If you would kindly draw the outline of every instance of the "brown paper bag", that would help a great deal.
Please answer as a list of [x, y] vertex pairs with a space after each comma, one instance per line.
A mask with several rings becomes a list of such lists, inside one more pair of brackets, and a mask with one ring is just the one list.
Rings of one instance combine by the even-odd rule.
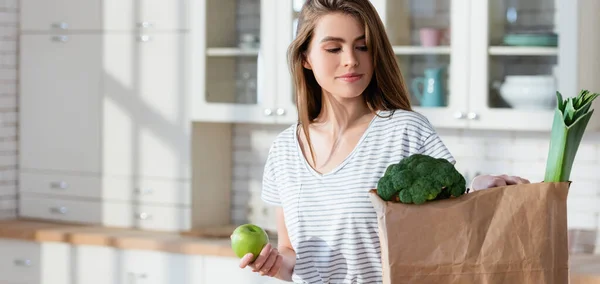
[[469, 193], [457, 198], [435, 201], [419, 205], [388, 202], [381, 200], [374, 189], [370, 191], [370, 198], [377, 212], [383, 265], [383, 283], [508, 283], [512, 284], [521, 283], [568, 283], [568, 241], [566, 200], [570, 182], [556, 183], [539, 183], [499, 187]]

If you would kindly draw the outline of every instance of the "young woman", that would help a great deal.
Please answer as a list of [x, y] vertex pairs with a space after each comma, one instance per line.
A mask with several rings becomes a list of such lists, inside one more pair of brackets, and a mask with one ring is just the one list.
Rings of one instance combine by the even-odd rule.
[[[266, 245], [254, 263], [250, 253], [241, 259], [240, 268], [250, 266], [255, 272], [298, 283], [382, 283], [382, 273], [376, 214], [368, 197], [368, 191], [374, 188], [387, 167], [412, 154], [421, 153], [456, 162], [425, 117], [412, 111], [405, 85], [383, 25], [376, 11], [368, 0], [307, 0], [301, 12], [297, 36], [289, 48], [289, 62], [296, 89], [299, 122], [284, 130], [271, 145], [264, 172], [262, 198], [266, 202], [277, 206], [278, 248]], [[509, 184], [528, 183], [524, 178], [504, 176], [479, 176], [470, 184], [473, 190]]]

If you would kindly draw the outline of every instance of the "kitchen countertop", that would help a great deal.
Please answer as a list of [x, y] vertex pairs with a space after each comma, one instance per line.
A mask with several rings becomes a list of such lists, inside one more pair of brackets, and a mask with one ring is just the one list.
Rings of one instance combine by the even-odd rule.
[[[186, 233], [173, 233], [95, 226], [78, 225], [21, 219], [13, 220], [0, 220], [0, 238], [4, 238], [40, 242], [64, 242], [79, 245], [88, 245], [109, 246], [122, 249], [154, 250], [167, 252], [184, 254], [235, 257], [228, 238], [220, 237], [209, 238], [205, 237], [194, 237]], [[600, 284], [600, 255], [570, 255], [571, 265], [571, 284]], [[274, 245], [277, 243], [271, 240]]]
[[154, 250], [174, 253], [236, 257], [230, 246], [229, 238], [219, 237], [212, 238], [191, 236], [175, 232], [171, 233], [97, 226], [75, 225], [23, 219], [15, 219], [13, 220], [0, 220], [0, 238], [6, 238], [40, 242], [64, 242], [79, 245], [88, 245], [109, 246], [122, 249]]

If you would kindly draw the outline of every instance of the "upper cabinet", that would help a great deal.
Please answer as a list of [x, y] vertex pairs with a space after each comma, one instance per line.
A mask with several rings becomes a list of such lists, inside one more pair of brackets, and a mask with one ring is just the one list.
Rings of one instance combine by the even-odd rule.
[[277, 48], [280, 39], [277, 38], [277, 3], [282, 1], [272, 0], [201, 0], [193, 1], [192, 12], [191, 48], [192, 52], [192, 75], [191, 79], [193, 102], [193, 119], [205, 121], [258, 122], [275, 122], [275, 117], [285, 115], [285, 111], [277, 106], [276, 95], [279, 76], [276, 68], [280, 53]]
[[142, 32], [187, 30], [189, 27], [188, 22], [189, 0], [158, 1], [152, 0], [50, 0], [43, 1], [34, 0], [21, 0], [21, 28], [23, 32], [51, 32], [56, 33], [102, 31], [138, 31]]
[[101, 13], [102, 7], [102, 0], [87, 0], [83, 1], [79, 0], [20, 0], [21, 21], [20, 23], [22, 32], [37, 31], [59, 31], [72, 30], [76, 31], [89, 30], [99, 30], [102, 25]]
[[[415, 110], [422, 113], [437, 127], [512, 130], [549, 130], [552, 122], [557, 90], [565, 96], [575, 96], [581, 88], [600, 92], [599, 82], [584, 79], [594, 68], [586, 60], [597, 53], [593, 47], [600, 46], [599, 36], [590, 32], [584, 37], [575, 36], [590, 29], [582, 23], [595, 20], [587, 11], [596, 7], [594, 1], [536, 0], [371, 0], [383, 22], [408, 90]], [[299, 11], [305, 1], [295, 0], [273, 1], [197, 0], [191, 10], [192, 76], [193, 119], [205, 121], [269, 123], [294, 123], [297, 119], [294, 90], [286, 56], [287, 48], [294, 37]]]
[[470, 26], [470, 42], [471, 52], [469, 64], [470, 74], [469, 92], [470, 128], [488, 128], [538, 130], [547, 130], [551, 128], [556, 102], [556, 91], [560, 90], [567, 96], [574, 96], [574, 91], [560, 87], [574, 78], [566, 73], [559, 77], [558, 71], [560, 67], [558, 57], [564, 55], [569, 43], [565, 46], [559, 44], [558, 37], [562, 36], [568, 21], [559, 26], [558, 16], [559, 12], [558, 0], [533, 0], [527, 1], [509, 0], [495, 1], [487, 0], [485, 1], [472, 1], [471, 10], [471, 20], [480, 24]]

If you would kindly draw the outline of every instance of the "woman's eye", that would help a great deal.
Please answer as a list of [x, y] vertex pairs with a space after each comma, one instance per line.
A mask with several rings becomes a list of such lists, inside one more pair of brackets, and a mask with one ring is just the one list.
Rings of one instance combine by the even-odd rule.
[[361, 51], [368, 51], [368, 47], [366, 46], [358, 46], [357, 49]]
[[333, 53], [337, 53], [342, 50], [341, 49], [341, 48], [333, 48], [329, 49], [326, 49], [327, 52]]

